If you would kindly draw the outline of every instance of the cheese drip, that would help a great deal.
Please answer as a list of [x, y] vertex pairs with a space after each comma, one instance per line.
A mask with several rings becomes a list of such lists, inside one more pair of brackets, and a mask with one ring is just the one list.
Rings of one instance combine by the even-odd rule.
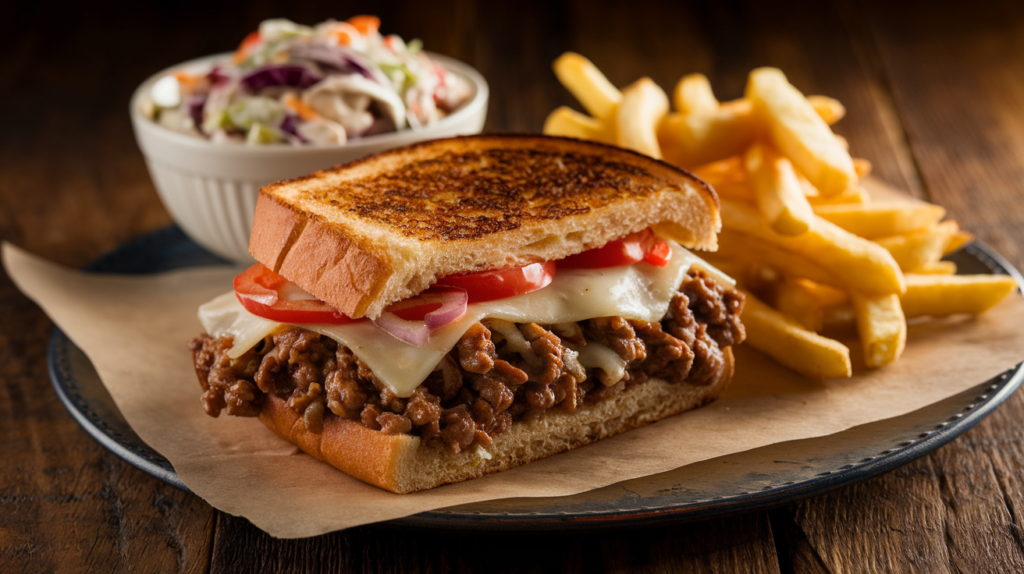
[[[658, 321], [666, 314], [670, 302], [692, 265], [698, 265], [722, 282], [732, 285], [732, 280], [674, 242], [668, 241], [673, 253], [667, 266], [658, 267], [642, 262], [631, 265], [599, 269], [580, 269], [558, 270], [551, 285], [537, 291], [501, 300], [471, 304], [461, 319], [434, 332], [425, 347], [415, 347], [395, 338], [368, 320], [343, 325], [303, 324], [298, 326], [320, 333], [347, 347], [372, 370], [379, 380], [399, 397], [409, 397], [473, 324], [484, 319], [499, 319], [515, 323], [551, 324], [577, 322], [598, 317], [621, 316], [625, 318], [652, 322]], [[234, 336], [234, 345], [227, 355], [236, 359], [282, 325], [248, 313], [231, 291], [200, 307], [199, 318], [208, 334], [213, 337]]]

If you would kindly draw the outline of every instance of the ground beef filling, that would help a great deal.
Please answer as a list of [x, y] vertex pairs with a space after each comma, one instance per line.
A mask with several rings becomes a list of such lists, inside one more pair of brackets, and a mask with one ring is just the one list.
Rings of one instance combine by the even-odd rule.
[[[214, 338], [204, 334], [188, 343], [203, 391], [202, 400], [208, 415], [257, 416], [266, 395], [275, 395], [303, 417], [307, 429], [319, 433], [326, 418], [340, 417], [358, 421], [367, 427], [387, 433], [411, 433], [431, 442], [440, 442], [454, 452], [492, 443], [492, 438], [508, 430], [515, 421], [536, 416], [552, 408], [572, 412], [582, 404], [607, 399], [651, 378], [703, 386], [714, 381], [725, 366], [723, 348], [742, 342], [745, 333], [739, 319], [744, 297], [734, 289], [725, 289], [701, 271], [693, 269], [671, 301], [667, 315], [658, 323], [610, 317], [560, 325], [515, 324], [491, 319], [473, 325], [410, 398], [396, 397], [349, 349], [328, 338], [296, 326], [281, 329], [235, 360], [226, 356], [233, 343], [230, 337]], [[614, 382], [601, 369], [585, 369], [577, 359], [577, 351], [589, 341], [609, 346], [626, 364], [626, 377]]]

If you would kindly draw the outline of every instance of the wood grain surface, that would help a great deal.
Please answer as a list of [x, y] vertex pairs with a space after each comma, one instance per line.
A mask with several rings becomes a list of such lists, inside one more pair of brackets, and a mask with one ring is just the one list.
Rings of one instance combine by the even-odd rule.
[[[265, 17], [283, 16], [307, 23], [359, 13], [378, 13], [387, 31], [422, 39], [429, 49], [466, 61], [481, 71], [492, 85], [488, 131], [538, 131], [548, 110], [575, 103], [550, 72], [550, 62], [566, 49], [585, 53], [619, 86], [646, 75], [668, 89], [686, 72], [705, 72], [723, 101], [740, 95], [749, 69], [764, 65], [780, 66], [802, 91], [838, 97], [849, 114], [835, 129], [847, 138], [855, 155], [869, 158], [881, 179], [946, 207], [954, 218], [1021, 268], [1024, 262], [1024, 3], [1014, 2], [861, 2], [468, 2], [289, 2], [272, 0], [215, 4], [186, 0], [124, 4], [74, 3], [58, 6], [16, 1], [0, 5], [0, 237], [63, 265], [81, 266], [124, 242], [172, 223], [153, 188], [128, 122], [127, 101], [136, 84], [159, 69], [199, 56], [229, 50]], [[0, 571], [9, 572], [454, 572], [500, 571], [773, 572], [1024, 572], [1024, 458], [1019, 421], [1024, 417], [1024, 397], [1015, 395], [975, 428], [947, 446], [892, 473], [784, 507], [690, 524], [619, 531], [575, 533], [445, 533], [370, 526], [299, 541], [274, 540], [241, 518], [232, 517], [127, 465], [94, 442], [65, 412], [50, 386], [44, 359], [51, 322], [0, 274]]]

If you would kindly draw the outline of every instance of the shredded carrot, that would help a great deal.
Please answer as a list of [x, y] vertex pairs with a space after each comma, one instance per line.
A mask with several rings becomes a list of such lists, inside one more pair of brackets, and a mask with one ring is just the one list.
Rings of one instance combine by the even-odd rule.
[[359, 15], [348, 19], [348, 23], [355, 27], [362, 35], [367, 36], [374, 34], [380, 29], [380, 20], [377, 16], [363, 15]]
[[335, 22], [330, 31], [330, 35], [334, 38], [338, 45], [350, 46], [355, 38], [361, 36], [361, 32], [348, 22]]
[[259, 31], [254, 31], [245, 37], [234, 54], [232, 60], [235, 64], [239, 64], [247, 59], [251, 54], [260, 40], [260, 36]]
[[346, 46], [352, 44], [352, 37], [347, 31], [340, 29], [332, 31], [332, 33], [338, 45]]
[[175, 77], [183, 88], [189, 89], [204, 81], [205, 76], [192, 74], [182, 71], [174, 72]]
[[303, 102], [292, 93], [288, 93], [283, 97], [282, 102], [285, 106], [295, 112], [302, 119], [306, 121], [311, 121], [319, 118], [320, 116], [310, 107]]

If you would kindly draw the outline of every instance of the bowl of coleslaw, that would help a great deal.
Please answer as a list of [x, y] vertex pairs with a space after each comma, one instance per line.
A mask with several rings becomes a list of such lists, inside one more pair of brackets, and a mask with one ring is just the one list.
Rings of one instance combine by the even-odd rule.
[[302, 175], [389, 149], [431, 139], [481, 132], [486, 116], [489, 91], [486, 81], [473, 67], [452, 58], [423, 51], [418, 42], [379, 34], [377, 18], [362, 16], [343, 22], [329, 21], [310, 27], [283, 20], [264, 20], [258, 31], [249, 35], [235, 53], [221, 54], [188, 61], [159, 72], [142, 83], [131, 98], [130, 111], [134, 131], [160, 198], [177, 224], [196, 242], [221, 257], [242, 263], [252, 262], [247, 247], [259, 188], [273, 182]]

